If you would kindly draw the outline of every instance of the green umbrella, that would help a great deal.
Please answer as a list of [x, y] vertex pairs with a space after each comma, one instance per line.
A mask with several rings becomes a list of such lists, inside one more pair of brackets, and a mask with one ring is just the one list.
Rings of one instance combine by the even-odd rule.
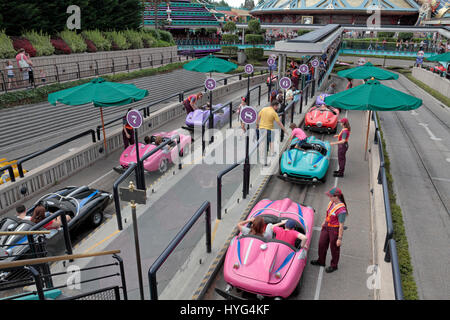
[[422, 100], [402, 92], [383, 85], [379, 81], [371, 79], [366, 82], [366, 83], [344, 91], [326, 97], [324, 101], [326, 105], [349, 110], [369, 110], [369, 116], [366, 141], [366, 152], [367, 150], [371, 111], [406, 111], [419, 108], [422, 104]]
[[374, 65], [368, 62], [366, 64], [349, 69], [340, 71], [336, 74], [340, 76], [351, 79], [369, 79], [374, 78], [378, 80], [391, 80], [398, 79], [398, 75], [392, 72], [379, 68], [375, 67]]
[[427, 59], [427, 60], [432, 61], [449, 62], [450, 62], [450, 51], [442, 54], [432, 56], [428, 58]]
[[207, 73], [216, 72], [225, 73], [233, 70], [239, 67], [235, 64], [210, 54], [210, 55], [190, 62], [184, 65], [183, 68], [190, 71], [201, 72]]
[[95, 106], [100, 108], [101, 118], [103, 131], [105, 151], [106, 151], [106, 141], [103, 114], [102, 107], [122, 106], [142, 99], [148, 95], [148, 91], [138, 88], [133, 84], [125, 84], [105, 81], [103, 78], [96, 78], [82, 85], [67, 89], [52, 93], [48, 95], [48, 101], [54, 105], [58, 102], [68, 105], [75, 106], [91, 103]]

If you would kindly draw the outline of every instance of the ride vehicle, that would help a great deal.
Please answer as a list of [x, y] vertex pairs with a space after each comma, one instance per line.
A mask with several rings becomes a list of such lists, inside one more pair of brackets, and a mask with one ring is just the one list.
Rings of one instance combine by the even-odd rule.
[[[5, 167], [11, 165], [13, 172], [15, 178], [19, 177], [19, 171], [17, 167], [17, 160], [9, 161], [6, 160], [6, 158], [0, 158], [0, 168]], [[1, 171], [0, 174], [0, 185], [5, 183], [11, 180], [11, 178], [8, 170], [6, 170], [2, 173]], [[23, 172], [25, 173], [28, 171], [24, 169], [23, 168]]]
[[[31, 217], [36, 206], [40, 204], [47, 210], [46, 215], [50, 215], [59, 212], [71, 217], [67, 224], [71, 234], [84, 225], [89, 225], [94, 228], [99, 226], [102, 222], [104, 217], [103, 213], [105, 209], [112, 200], [112, 194], [107, 192], [84, 186], [68, 186], [42, 197], [29, 208], [26, 213], [26, 217]], [[26, 245], [28, 242], [27, 236], [19, 235], [4, 235], [0, 237], [0, 261], [11, 261], [29, 257], [30, 246]], [[0, 231], [31, 231], [36, 224], [28, 220], [15, 217], [6, 217], [0, 220]], [[64, 245], [63, 228], [56, 229], [50, 229], [50, 234], [45, 234], [46, 242], [46, 247], [49, 254], [58, 254], [62, 249]], [[47, 230], [43, 226], [37, 230]], [[38, 235], [34, 236], [36, 242]]]
[[191, 112], [187, 115], [185, 123], [186, 125], [185, 129], [192, 130], [196, 127], [201, 127], [204, 122], [207, 129], [208, 127], [208, 119], [210, 115], [211, 109], [213, 113], [213, 128], [220, 128], [229, 121], [230, 113], [230, 108], [228, 107], [222, 108], [222, 104], [212, 105], [212, 108], [209, 108], [208, 105], [202, 108], [197, 109]]
[[280, 173], [278, 177], [286, 181], [289, 181], [295, 183], [308, 183], [325, 182], [330, 160], [331, 152], [331, 147], [329, 142], [320, 140], [311, 135], [306, 141], [310, 146], [297, 147], [298, 138], [294, 138], [291, 143], [290, 148], [283, 153], [280, 160]]
[[304, 124], [304, 128], [307, 130], [319, 132], [325, 132], [329, 134], [336, 132], [338, 123], [339, 113], [339, 109], [329, 106], [324, 103], [324, 98], [330, 95], [325, 93], [318, 96], [316, 100], [316, 105], [310, 108], [305, 116]]
[[435, 65], [434, 67], [430, 67], [430, 71], [437, 73], [445, 72], [446, 70], [446, 68], [442, 65]]
[[[259, 216], [263, 218], [265, 223], [275, 224], [287, 219], [295, 222], [295, 230], [307, 235], [306, 248], [299, 247], [301, 241], [297, 239], [295, 246], [283, 241], [275, 239], [269, 239], [256, 235], [244, 235], [240, 233], [232, 239], [228, 248], [223, 266], [224, 272], [224, 279], [228, 285], [225, 290], [216, 288], [216, 292], [228, 299], [236, 297], [233, 290], [237, 289], [264, 297], [287, 298], [299, 288], [301, 279], [307, 260], [307, 250], [311, 240], [314, 223], [314, 209], [295, 202], [288, 198], [273, 201], [268, 199], [261, 200], [254, 206], [247, 219]], [[247, 227], [251, 226], [250, 222]]]
[[[176, 141], [170, 142], [167, 146], [167, 148], [163, 148], [157, 151], [143, 162], [144, 169], [150, 172], [159, 170], [160, 172], [164, 172], [168, 170], [170, 164], [177, 160], [179, 156], [181, 157], [190, 151], [191, 140], [190, 136], [180, 134], [176, 131], [169, 132], [161, 132], [150, 136], [150, 144], [145, 144], [139, 143], [139, 157], [141, 158], [148, 153], [157, 148], [156, 141], [156, 136], [162, 136], [162, 144], [175, 135], [180, 135], [180, 144], [178, 149]], [[121, 174], [132, 162], [136, 163], [137, 159], [136, 154], [136, 144], [132, 144], [123, 151], [120, 157], [120, 166], [113, 169]]]

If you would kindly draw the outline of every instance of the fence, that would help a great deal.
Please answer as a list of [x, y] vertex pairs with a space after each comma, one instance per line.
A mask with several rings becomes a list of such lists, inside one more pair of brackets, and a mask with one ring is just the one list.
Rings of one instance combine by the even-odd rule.
[[90, 60], [75, 62], [39, 66], [30, 72], [19, 68], [10, 69], [14, 76], [13, 78], [8, 78], [8, 72], [2, 67], [0, 71], [0, 92], [5, 92], [27, 88], [34, 88], [48, 84], [57, 83], [108, 74], [133, 70], [153, 67], [169, 63], [177, 62], [188, 59], [188, 56], [184, 57], [178, 55], [174, 55], [174, 51], [170, 51], [170, 57], [164, 55], [164, 53], [156, 53], [102, 59]]
[[[73, 296], [67, 297], [63, 297], [64, 300], [103, 300], [107, 299], [116, 300], [120, 300], [120, 294], [119, 289], [122, 289], [123, 299], [128, 300], [127, 293], [123, 261], [119, 255], [118, 257], [119, 250], [107, 251], [89, 254], [82, 254], [61, 256], [41, 258], [4, 263], [0, 263], [0, 270], [5, 269], [9, 270], [19, 268], [24, 268], [28, 271], [28, 275], [30, 279], [29, 285], [35, 285], [37, 290], [8, 297], [3, 300], [45, 300], [48, 295], [57, 296], [61, 296], [61, 289], [66, 288], [73, 289], [73, 286], [109, 278], [120, 276], [120, 285], [112, 286]], [[39, 271], [35, 266], [43, 263], [47, 264], [51, 262], [66, 261], [72, 261], [76, 259], [100, 256], [111, 255], [115, 262], [112, 263], [77, 269], [80, 280], [84, 272], [101, 269], [101, 276], [87, 279], [82, 281], [73, 281], [65, 280], [63, 285], [55, 286], [51, 285], [44, 289], [43, 279], [56, 277], [70, 274], [69, 271], [50, 273], [49, 271], [45, 272]], [[118, 272], [108, 274], [103, 269], [110, 267], [119, 267]]]
[[388, 185], [385, 166], [384, 155], [378, 121], [376, 112], [372, 112], [373, 118], [375, 125], [375, 130], [374, 143], [379, 145], [380, 165], [378, 176], [378, 184], [382, 184], [386, 219], [386, 225], [387, 229], [384, 246], [385, 258], [385, 262], [390, 262], [392, 266], [392, 271], [393, 275], [395, 296], [396, 300], [403, 300], [403, 292], [401, 282], [401, 277], [399, 264], [396, 247], [395, 239], [393, 239], [394, 230], [391, 211]]
[[206, 231], [205, 229], [206, 241], [206, 252], [211, 254], [211, 206], [209, 201], [205, 201], [189, 220], [183, 227], [162, 253], [150, 267], [148, 273], [150, 296], [150, 300], [158, 300], [158, 295], [156, 273], [164, 263], [173, 251], [183, 239], [198, 219], [205, 213]]

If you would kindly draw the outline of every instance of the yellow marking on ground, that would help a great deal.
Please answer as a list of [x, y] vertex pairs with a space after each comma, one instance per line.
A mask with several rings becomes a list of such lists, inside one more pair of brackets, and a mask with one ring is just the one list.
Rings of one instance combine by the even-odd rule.
[[84, 253], [87, 253], [95, 248], [104, 242], [108, 240], [115, 235], [121, 231], [119, 230], [117, 230], [102, 240], [98, 242], [86, 250]]
[[220, 219], [216, 219], [216, 220], [215, 224], [214, 229], [211, 236], [211, 244], [213, 244], [217, 230], [220, 220], [221, 221]]

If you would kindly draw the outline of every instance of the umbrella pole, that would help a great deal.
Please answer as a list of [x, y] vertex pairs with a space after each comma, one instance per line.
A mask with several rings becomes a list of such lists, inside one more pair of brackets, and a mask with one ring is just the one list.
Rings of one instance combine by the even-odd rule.
[[104, 141], [105, 155], [106, 153], [107, 147], [106, 142], [106, 138], [104, 122], [104, 118], [102, 108], [101, 106], [100, 109], [101, 116], [102, 128]]
[[368, 143], [368, 139], [370, 128], [371, 111], [370, 109], [369, 112], [368, 121], [366, 137], [365, 150], [365, 160], [367, 160], [367, 155]]

